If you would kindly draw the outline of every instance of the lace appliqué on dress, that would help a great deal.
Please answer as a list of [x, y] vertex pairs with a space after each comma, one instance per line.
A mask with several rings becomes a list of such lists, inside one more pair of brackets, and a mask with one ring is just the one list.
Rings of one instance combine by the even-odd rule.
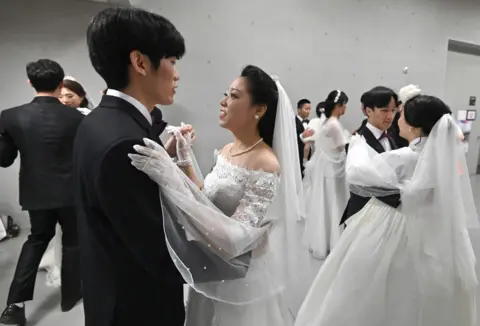
[[234, 165], [227, 161], [220, 155], [218, 155], [216, 165], [210, 174], [206, 177], [204, 187], [204, 192], [215, 205], [225, 214], [234, 219], [253, 227], [257, 227], [261, 226], [269, 205], [271, 204], [276, 194], [279, 182], [279, 175], [263, 171], [251, 170]]

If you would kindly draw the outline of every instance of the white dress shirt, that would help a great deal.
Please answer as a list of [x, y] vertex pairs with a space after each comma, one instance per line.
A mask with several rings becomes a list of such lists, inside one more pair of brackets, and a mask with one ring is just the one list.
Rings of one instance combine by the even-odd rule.
[[305, 120], [304, 119], [298, 115], [297, 116], [297, 117], [300, 121], [305, 129], [307, 129], [308, 125], [308, 123], [303, 121]]
[[106, 95], [117, 97], [122, 99], [128, 102], [138, 109], [138, 110], [147, 120], [151, 125], [152, 123], [152, 117], [150, 113], [146, 107], [136, 99], [135, 98], [124, 93], [116, 90], [111, 89], [107, 89]]
[[386, 131], [383, 131], [373, 126], [372, 124], [368, 123], [367, 122], [366, 126], [372, 133], [381, 144], [384, 147], [385, 151], [389, 151], [391, 150], [391, 146], [388, 138], [386, 137], [380, 139], [382, 136]]

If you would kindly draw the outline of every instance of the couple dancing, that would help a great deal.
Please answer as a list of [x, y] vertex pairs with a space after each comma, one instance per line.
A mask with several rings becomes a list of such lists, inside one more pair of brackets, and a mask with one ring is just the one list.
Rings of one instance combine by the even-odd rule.
[[301, 176], [296, 153], [297, 149], [293, 110], [287, 95], [279, 82], [257, 67], [248, 65], [232, 83], [220, 104], [220, 126], [232, 132], [235, 141], [219, 151], [215, 166], [202, 185], [194, 171], [190, 154], [192, 131], [190, 126], [174, 129], [172, 138], [164, 146], [158, 137], [166, 125], [151, 116], [157, 104], [172, 105], [179, 77], [174, 64], [185, 54], [185, 40], [172, 24], [163, 17], [135, 8], [105, 9], [94, 17], [87, 30], [88, 47], [92, 65], [107, 83], [108, 91], [97, 108], [85, 118], [78, 130], [74, 152], [74, 170], [82, 260], [85, 319], [85, 325], [185, 325], [183, 286], [185, 282], [191, 287], [185, 324], [199, 326], [293, 325], [293, 318], [307, 291], [308, 260], [308, 253], [302, 250], [298, 235], [300, 208], [297, 195], [301, 188]]
[[469, 227], [478, 228], [477, 215], [458, 128], [447, 105], [436, 97], [424, 95], [418, 87], [411, 85], [400, 90], [400, 114], [398, 125], [400, 136], [408, 141], [409, 147], [394, 149], [391, 141], [387, 138], [392, 148], [387, 147], [373, 136], [372, 123], [385, 122], [384, 131], [388, 128], [397, 104], [396, 94], [385, 88], [376, 88], [364, 97], [368, 122], [362, 131], [350, 140], [345, 170], [353, 199], [363, 200], [363, 206], [356, 210], [348, 220], [348, 226], [319, 272], [297, 316], [295, 326], [401, 326], [406, 325], [429, 326], [476, 326], [476, 288], [478, 284], [475, 269], [476, 262], [468, 232]]

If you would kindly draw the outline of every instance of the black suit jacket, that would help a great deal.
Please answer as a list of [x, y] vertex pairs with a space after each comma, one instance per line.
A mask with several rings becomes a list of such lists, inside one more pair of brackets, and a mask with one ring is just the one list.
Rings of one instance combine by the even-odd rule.
[[[340, 224], [344, 224], [346, 220], [360, 211], [367, 204], [371, 197], [363, 197], [350, 192], [350, 198], [341, 220]], [[380, 154], [386, 151], [380, 142], [366, 126], [366, 123], [357, 133], [363, 136], [366, 140], [367, 144]], [[400, 195], [388, 195], [390, 196], [378, 197], [376, 198], [386, 204], [396, 208], [400, 205]], [[392, 150], [397, 149], [397, 146], [392, 138], [389, 135], [389, 139], [390, 145]], [[348, 152], [348, 145], [347, 150]]]
[[72, 167], [73, 145], [76, 132], [84, 116], [78, 111], [62, 104], [56, 97], [43, 96], [45, 97], [35, 97], [32, 102], [15, 108], [5, 110], [0, 113], [0, 167], [8, 167], [14, 163], [19, 151], [21, 160], [20, 164], [19, 185], [20, 204], [24, 210], [37, 210], [50, 209], [73, 206]]
[[134, 152], [133, 148], [135, 144], [143, 144], [143, 138], [148, 138], [160, 142], [158, 137], [162, 130], [151, 125], [138, 109], [123, 99], [111, 96], [104, 96], [99, 106], [86, 117], [78, 130], [74, 150], [74, 172], [77, 209], [79, 221], [79, 235], [82, 259], [82, 269], [84, 296], [85, 322], [86, 326], [183, 325], [184, 316], [183, 297], [183, 281], [174, 265], [166, 247], [158, 185], [146, 175], [132, 166], [128, 154]]
[[[301, 140], [300, 136], [305, 130], [305, 129], [302, 122], [298, 117], [295, 117], [297, 136], [298, 148], [299, 154], [299, 158], [301, 170], [302, 178], [304, 175], [304, 169], [305, 169], [303, 164], [304, 156], [305, 143]], [[310, 151], [308, 158], [309, 160], [311, 156], [311, 152]]]

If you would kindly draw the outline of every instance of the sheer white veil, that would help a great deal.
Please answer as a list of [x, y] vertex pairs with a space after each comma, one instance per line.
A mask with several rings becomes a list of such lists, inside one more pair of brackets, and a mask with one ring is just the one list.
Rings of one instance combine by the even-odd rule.
[[285, 255], [286, 281], [287, 288], [286, 297], [292, 314], [296, 315], [304, 298], [307, 294], [311, 279], [309, 260], [309, 254], [303, 247], [301, 241], [303, 227], [300, 222], [304, 214], [303, 203], [304, 205], [303, 185], [300, 167], [296, 130], [294, 110], [288, 95], [276, 76], [272, 76], [277, 86], [279, 96], [273, 143], [273, 149], [280, 163], [282, 174], [278, 193], [271, 209], [277, 209], [279, 215], [284, 214], [285, 224], [285, 240], [287, 244]]

